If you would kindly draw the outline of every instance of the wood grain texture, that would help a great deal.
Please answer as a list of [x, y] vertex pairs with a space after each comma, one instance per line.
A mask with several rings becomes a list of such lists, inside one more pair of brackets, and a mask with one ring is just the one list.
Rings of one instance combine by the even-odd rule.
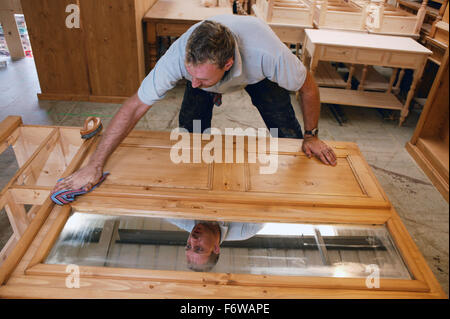
[[449, 76], [448, 72], [449, 49], [447, 48], [443, 61], [439, 69], [420, 118], [410, 142], [407, 143], [407, 149], [444, 197], [448, 202], [449, 194], [449, 184], [448, 180], [449, 176], [449, 135], [448, 131], [449, 125], [449, 111], [448, 106], [449, 92]]
[[66, 7], [74, 2], [70, 0], [55, 1], [49, 0], [23, 0], [22, 5], [23, 11], [26, 21], [31, 44], [33, 49], [33, 54], [42, 93], [63, 93], [77, 95], [89, 95], [90, 89], [87, 66], [87, 58], [85, 52], [85, 43], [82, 28], [75, 28], [71, 29], [67, 28], [65, 22], [67, 13], [65, 13]]
[[[0, 297], [94, 298], [268, 298], [446, 298], [423, 258], [401, 222], [355, 143], [329, 142], [338, 155], [339, 166], [333, 168], [323, 165], [319, 161], [306, 159], [300, 151], [299, 140], [281, 138], [276, 153], [280, 159], [278, 173], [261, 177], [254, 163], [186, 163], [177, 168], [169, 157], [170, 150], [176, 141], [170, 141], [168, 132], [147, 132], [133, 131], [121, 144], [122, 150], [110, 158], [109, 169], [111, 174], [106, 182], [92, 192], [79, 198], [70, 206], [54, 208], [49, 198], [45, 200], [28, 228], [0, 269]], [[380, 289], [367, 289], [364, 279], [249, 275], [229, 273], [193, 273], [181, 271], [172, 264], [172, 270], [153, 270], [138, 269], [139, 245], [132, 245], [126, 250], [114, 244], [109, 253], [128, 259], [130, 268], [88, 266], [82, 266], [81, 288], [68, 290], [65, 285], [66, 265], [47, 265], [42, 263], [64, 223], [71, 208], [85, 214], [89, 213], [125, 216], [150, 216], [250, 222], [288, 222], [322, 224], [387, 225], [392, 236], [414, 280], [382, 280]], [[80, 145], [63, 176], [83, 165], [96, 140], [90, 140]], [[96, 246], [79, 254], [105, 255], [108, 239], [115, 237], [117, 226], [110, 224]], [[41, 186], [26, 185], [12, 188], [10, 200], [17, 197], [24, 201], [31, 197], [31, 191], [49, 191]], [[287, 256], [287, 252], [266, 252], [253, 250], [246, 262], [251, 262], [252, 256], [274, 257], [266, 265], [282, 266], [280, 257]], [[241, 262], [242, 252], [229, 250], [223, 257], [237, 268]], [[54, 128], [55, 135], [76, 145], [77, 141], [71, 133]], [[250, 142], [243, 143], [247, 161], [249, 153], [255, 152]], [[126, 227], [139, 230], [141, 222], [129, 222]], [[173, 250], [159, 253], [163, 256], [183, 253]], [[329, 252], [330, 261], [340, 261], [335, 252]], [[202, 148], [202, 142], [193, 147], [186, 147], [191, 151]], [[154, 250], [141, 258], [154, 258]], [[59, 159], [64, 162], [67, 149]], [[163, 179], [155, 185], [159, 173]], [[360, 255], [351, 258], [375, 258]], [[190, 165], [200, 165], [200, 171]], [[40, 199], [31, 199], [37, 205]], [[306, 256], [310, 262], [314, 256]]]
[[74, 2], [67, 0], [62, 1], [42, 0], [27, 0], [22, 3], [24, 13], [30, 37], [42, 92], [37, 96], [41, 99], [54, 100], [78, 100], [115, 103], [120, 103], [136, 92], [145, 75], [144, 42], [142, 19], [145, 13], [153, 4], [156, 0], [114, 0], [100, 1], [80, 0], [76, 2], [80, 10], [80, 28], [66, 28], [66, 19], [70, 12], [66, 12], [66, 7]]

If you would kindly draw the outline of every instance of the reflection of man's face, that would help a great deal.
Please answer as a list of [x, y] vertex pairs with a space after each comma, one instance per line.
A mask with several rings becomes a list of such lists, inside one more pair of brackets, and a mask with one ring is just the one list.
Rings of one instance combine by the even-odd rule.
[[200, 265], [205, 264], [212, 252], [219, 253], [220, 249], [219, 244], [219, 234], [214, 229], [214, 225], [206, 223], [198, 223], [192, 230], [187, 241], [185, 255], [186, 253], [187, 262]]

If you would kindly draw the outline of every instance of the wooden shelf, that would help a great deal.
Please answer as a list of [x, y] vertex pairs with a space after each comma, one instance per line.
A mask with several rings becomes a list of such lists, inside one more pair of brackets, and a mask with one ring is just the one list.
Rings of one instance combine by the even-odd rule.
[[[389, 87], [389, 81], [372, 66], [367, 66], [367, 71], [365, 80], [363, 84], [364, 90], [373, 91], [387, 91]], [[362, 65], [356, 65], [355, 70], [353, 76], [361, 83], [362, 79], [363, 67]]]
[[376, 92], [372, 92], [352, 90], [329, 88], [319, 88], [321, 103], [338, 104], [342, 105], [359, 106], [388, 109], [401, 110], [403, 106], [393, 93]]
[[[406, 145], [406, 149], [420, 167], [428, 177], [436, 188], [442, 195], [447, 202], [449, 201], [449, 190], [448, 167], [448, 162], [447, 165], [447, 178], [442, 176], [442, 172], [436, 164], [435, 160], [432, 159], [436, 156], [429, 156], [433, 154], [432, 153], [431, 149], [437, 149], [438, 144], [434, 143], [435, 145], [430, 147], [434, 142], [430, 143], [424, 142], [421, 138], [416, 142], [423, 145], [420, 147], [409, 142]], [[441, 145], [441, 147], [448, 147], [448, 143], [447, 145]], [[424, 150], [428, 145], [428, 148], [425, 152]], [[449, 154], [447, 153], [447, 159]]]
[[314, 75], [316, 82], [320, 87], [325, 87], [344, 88], [346, 87], [346, 83], [336, 69], [332, 66], [330, 62], [320, 61], [318, 65], [317, 69]]
[[447, 48], [439, 70], [434, 81], [418, 123], [410, 142], [407, 143], [406, 148], [410, 154], [428, 177], [429, 177], [433, 184], [448, 202], [449, 200], [449, 110], [448, 106], [449, 92], [448, 63], [449, 50]]
[[423, 152], [428, 154], [428, 158], [431, 163], [440, 171], [444, 172], [443, 175], [444, 179], [449, 179], [449, 151], [448, 144], [446, 148], [446, 144], [445, 141], [440, 140], [436, 138], [428, 138], [422, 137], [418, 139], [416, 146]]
[[[419, 2], [408, 0], [399, 0], [398, 2], [399, 4], [414, 10], [418, 10], [420, 8], [421, 4], [421, 2]], [[426, 14], [431, 16], [435, 18], [436, 17], [439, 15], [439, 10], [431, 7], [427, 5], [427, 9]]]

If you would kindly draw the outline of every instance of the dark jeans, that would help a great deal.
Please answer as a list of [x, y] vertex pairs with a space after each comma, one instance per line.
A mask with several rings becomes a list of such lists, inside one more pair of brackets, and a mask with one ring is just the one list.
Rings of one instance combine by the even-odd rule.
[[[245, 86], [245, 89], [250, 96], [254, 106], [256, 106], [268, 128], [278, 128], [278, 137], [303, 139], [302, 129], [295, 115], [290, 99], [289, 92], [277, 84], [266, 79], [257, 83]], [[201, 132], [211, 127], [211, 121], [214, 104], [213, 100], [214, 94], [196, 88], [192, 88], [191, 82], [187, 81], [186, 87], [179, 117], [179, 126], [184, 128], [193, 133], [193, 120], [201, 120]]]

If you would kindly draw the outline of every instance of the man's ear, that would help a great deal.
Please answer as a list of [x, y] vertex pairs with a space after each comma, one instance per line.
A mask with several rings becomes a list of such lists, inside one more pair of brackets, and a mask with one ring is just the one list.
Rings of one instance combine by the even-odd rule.
[[220, 254], [220, 245], [219, 244], [215, 244], [214, 249], [215, 250], [213, 250], [215, 254]]
[[224, 70], [227, 71], [232, 67], [234, 63], [234, 59], [232, 58], [230, 58], [226, 63], [224, 67]]

